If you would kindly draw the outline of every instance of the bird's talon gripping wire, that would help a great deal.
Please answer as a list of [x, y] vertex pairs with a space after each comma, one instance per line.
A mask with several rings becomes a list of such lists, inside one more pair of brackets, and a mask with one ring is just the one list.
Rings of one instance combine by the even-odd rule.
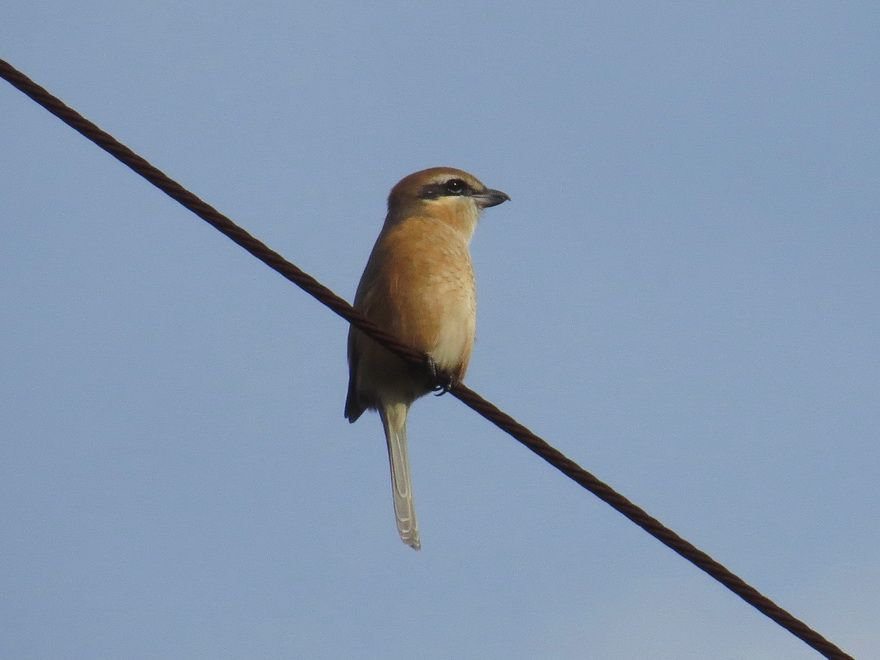
[[441, 396], [452, 390], [455, 384], [454, 379], [440, 369], [433, 358], [429, 355], [426, 355], [426, 363], [429, 375], [431, 386], [431, 391], [435, 393], [435, 396]]

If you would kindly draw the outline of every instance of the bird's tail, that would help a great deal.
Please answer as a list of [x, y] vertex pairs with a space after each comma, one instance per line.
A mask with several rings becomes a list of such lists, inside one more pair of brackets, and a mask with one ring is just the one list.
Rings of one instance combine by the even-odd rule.
[[420, 541], [413, 500], [412, 484], [407, 446], [406, 423], [409, 405], [401, 403], [379, 405], [379, 411], [386, 438], [390, 467], [394, 508], [398, 530], [403, 542], [415, 549], [420, 549]]

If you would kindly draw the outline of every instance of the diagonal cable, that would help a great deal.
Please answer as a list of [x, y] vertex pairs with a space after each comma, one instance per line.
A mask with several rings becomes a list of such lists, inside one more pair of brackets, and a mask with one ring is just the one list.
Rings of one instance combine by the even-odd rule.
[[[427, 356], [400, 341], [371, 322], [328, 288], [284, 258], [195, 195], [7, 63], [0, 58], [0, 76], [47, 110], [191, 211], [284, 277], [298, 286], [340, 316], [409, 362], [424, 367]], [[451, 394], [514, 438], [554, 467], [608, 504], [671, 549], [705, 572], [782, 627], [828, 658], [853, 660], [851, 656], [772, 601], [722, 565], [570, 459], [490, 402], [463, 384], [456, 384]]]

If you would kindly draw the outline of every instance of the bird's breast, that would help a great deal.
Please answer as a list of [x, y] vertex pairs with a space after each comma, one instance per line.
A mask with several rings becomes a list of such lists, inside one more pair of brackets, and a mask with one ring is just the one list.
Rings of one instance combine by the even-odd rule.
[[469, 355], [474, 340], [476, 312], [476, 293], [473, 269], [467, 243], [456, 234], [442, 227], [428, 227], [433, 231], [403, 232], [392, 240], [388, 263], [387, 296], [392, 312], [388, 328], [405, 341], [430, 354], [441, 368], [447, 370], [457, 370]]

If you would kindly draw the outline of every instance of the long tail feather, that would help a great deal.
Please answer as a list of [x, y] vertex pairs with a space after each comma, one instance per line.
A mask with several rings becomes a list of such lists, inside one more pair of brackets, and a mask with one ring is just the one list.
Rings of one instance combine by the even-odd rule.
[[389, 458], [395, 515], [399, 533], [403, 542], [415, 549], [420, 549], [420, 540], [413, 500], [412, 483], [408, 456], [406, 426], [408, 405], [401, 403], [380, 406], [379, 411], [385, 433]]

